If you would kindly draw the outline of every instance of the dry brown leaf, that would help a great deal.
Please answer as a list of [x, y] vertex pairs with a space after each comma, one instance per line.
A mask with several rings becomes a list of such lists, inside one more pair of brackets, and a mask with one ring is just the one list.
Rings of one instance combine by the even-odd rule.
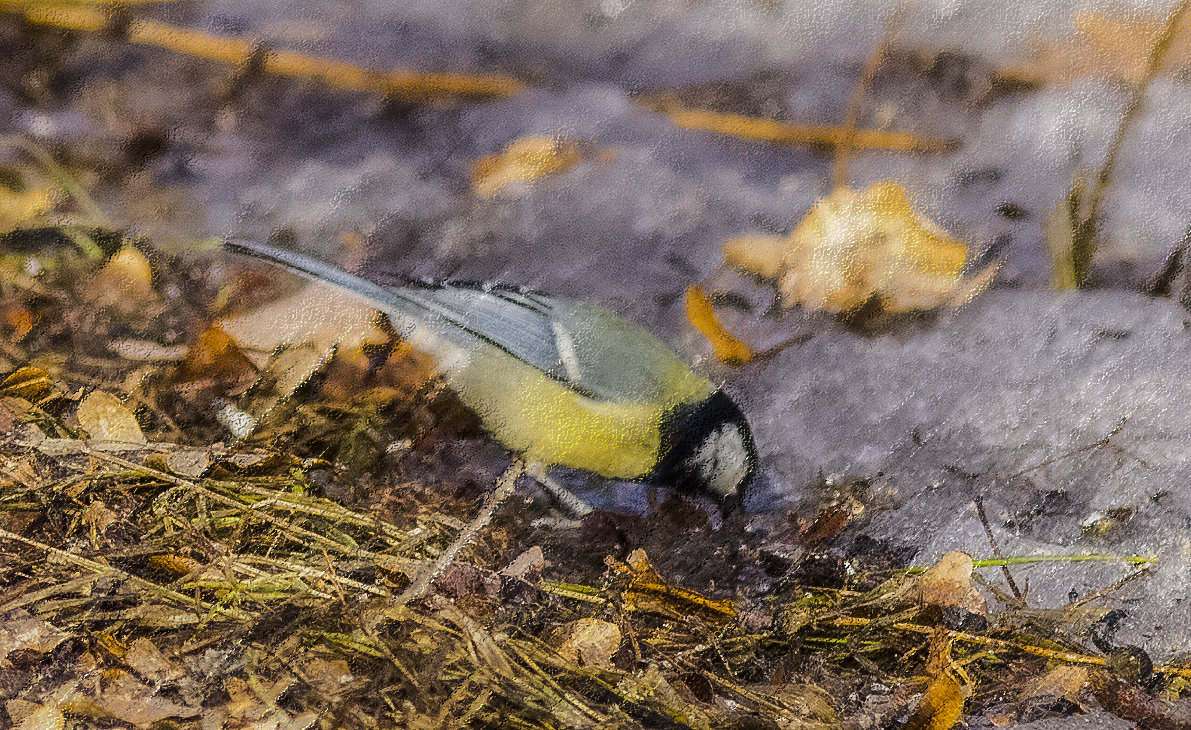
[[35, 323], [33, 312], [23, 303], [16, 301], [0, 302], [0, 331], [13, 342], [21, 342], [32, 330]]
[[264, 418], [322, 368], [333, 354], [350, 360], [367, 346], [377, 346], [388, 342], [390, 336], [379, 327], [376, 310], [355, 297], [328, 286], [311, 285], [291, 296], [280, 299], [252, 311], [222, 320], [218, 325], [240, 347], [249, 352], [275, 352], [261, 376], [237, 406], [236, 433], [241, 437], [251, 433]]
[[520, 138], [511, 143], [500, 153], [479, 158], [472, 166], [472, 188], [477, 195], [488, 198], [503, 194], [522, 192], [539, 179], [564, 172], [585, 158], [590, 152], [589, 146], [577, 142], [544, 135], [534, 135]]
[[310, 342], [318, 352], [328, 353], [335, 347], [347, 349], [388, 341], [387, 335], [377, 326], [375, 309], [356, 297], [328, 286], [314, 284], [290, 295], [249, 311], [226, 318], [217, 323], [217, 327], [229, 336], [234, 343], [248, 352], [265, 353], [265, 358], [278, 347]]
[[201, 477], [207, 470], [213, 462], [211, 453], [204, 449], [183, 449], [167, 454], [164, 459], [165, 466], [171, 472], [180, 476], [191, 478]]
[[151, 640], [142, 636], [134, 640], [128, 647], [123, 658], [124, 663], [141, 678], [156, 685], [177, 680], [184, 675], [183, 669], [165, 657]]
[[959, 291], [968, 299], [979, 291], [966, 291], [962, 271], [970, 250], [915, 210], [904, 188], [896, 182], [880, 182], [860, 192], [841, 187], [819, 201], [786, 238], [753, 235], [732, 239], [724, 245], [728, 265], [776, 281], [784, 304], [837, 313], [854, 312], [875, 296], [885, 311], [895, 313], [933, 309], [954, 304]]
[[951, 551], [942, 556], [938, 562], [926, 570], [919, 579], [918, 586], [922, 603], [939, 606], [959, 608], [972, 613], [983, 615], [987, 613], [987, 603], [983, 596], [971, 583], [973, 568], [973, 559], [968, 555], [958, 551]]
[[189, 718], [199, 715], [199, 709], [176, 704], [158, 695], [156, 690], [146, 685], [129, 672], [122, 669], [112, 669], [99, 676], [92, 674], [58, 705], [63, 711], [98, 719], [113, 719], [141, 727], [146, 727], [167, 718]]
[[98, 499], [93, 499], [80, 513], [81, 522], [88, 527], [92, 545], [96, 547], [100, 547], [100, 541], [107, 529], [118, 521], [118, 515]]
[[[65, 719], [62, 713], [54, 703], [46, 703], [34, 708], [18, 720], [15, 716], [12, 720], [16, 721], [15, 730], [62, 730], [65, 725]], [[14, 714], [11, 700], [7, 705], [10, 716]]]
[[351, 682], [355, 678], [347, 661], [340, 659], [333, 660], [320, 658], [313, 658], [305, 664], [300, 675], [304, 681], [328, 697], [338, 696], [342, 691], [343, 686]]
[[544, 567], [546, 562], [541, 547], [536, 545], [523, 552], [508, 565], [500, 571], [501, 575], [520, 580], [527, 580], [531, 577], [539, 574]]
[[1073, 703], [1078, 703], [1078, 697], [1080, 692], [1089, 680], [1089, 667], [1064, 664], [1055, 667], [1041, 677], [1029, 683], [1023, 690], [1021, 696], [1022, 700], [1037, 697], [1056, 699], [1064, 699]]
[[196, 381], [206, 381], [222, 383], [235, 383], [256, 377], [256, 368], [232, 338], [218, 326], [212, 326], [203, 332], [189, 349], [174, 375], [174, 381], [182, 383], [192, 383]]
[[954, 726], [962, 716], [965, 702], [971, 690], [950, 674], [944, 673], [935, 678], [928, 687], [911, 716], [902, 727], [906, 730], [948, 730]]
[[619, 649], [622, 637], [620, 629], [616, 625], [606, 621], [590, 618], [584, 618], [569, 623], [560, 628], [557, 635], [558, 644], [557, 653], [569, 663], [608, 668], [612, 667], [611, 658]]
[[87, 395], [79, 405], [76, 414], [80, 425], [89, 435], [92, 448], [100, 449], [123, 446], [137, 447], [146, 444], [147, 440], [134, 416], [114, 394], [96, 390]]
[[124, 311], [140, 311], [147, 304], [158, 300], [152, 285], [153, 275], [152, 268], [147, 258], [134, 246], [127, 244], [114, 254], [87, 284], [81, 294], [87, 301], [96, 306], [112, 306]]
[[[34, 487], [39, 485], [42, 481], [39, 471], [32, 459], [25, 457], [20, 458], [10, 458], [0, 462], [0, 477], [7, 481], [14, 482], [26, 487]], [[0, 399], [1, 406], [4, 399]]]
[[43, 653], [49, 652], [70, 636], [52, 625], [34, 616], [24, 609], [16, 609], [4, 615], [0, 622], [0, 661], [4, 660], [12, 651], [27, 650]]
[[30, 409], [32, 406], [26, 399], [6, 396], [0, 396], [0, 434], [6, 433], [10, 431]]

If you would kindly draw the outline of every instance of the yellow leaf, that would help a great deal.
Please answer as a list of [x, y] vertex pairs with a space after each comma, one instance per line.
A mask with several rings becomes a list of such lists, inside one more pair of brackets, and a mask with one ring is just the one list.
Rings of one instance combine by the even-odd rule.
[[717, 600], [709, 599], [696, 592], [667, 584], [652, 565], [644, 551], [638, 548], [628, 556], [625, 566], [617, 566], [618, 572], [627, 573], [632, 577], [631, 588], [624, 594], [625, 610], [638, 610], [682, 614], [696, 611], [719, 618], [734, 618], [738, 615], [734, 602], [730, 600]]
[[879, 182], [862, 191], [840, 187], [819, 201], [780, 244], [771, 237], [753, 236], [734, 239], [724, 246], [728, 264], [767, 279], [776, 279], [784, 304], [842, 314], [856, 310], [875, 297], [885, 311], [895, 313], [933, 309], [951, 304], [957, 291], [964, 290], [963, 267], [969, 255], [968, 247], [915, 210], [904, 188], [896, 182]]
[[82, 293], [85, 299], [97, 306], [113, 306], [125, 311], [136, 311], [147, 303], [157, 300], [152, 286], [153, 272], [148, 259], [132, 245], [125, 245], [115, 253], [91, 280]]
[[728, 265], [754, 274], [764, 279], [777, 280], [785, 267], [784, 260], [788, 244], [785, 237], [765, 234], [751, 234], [731, 239], [724, 244], [724, 253]]
[[964, 704], [970, 690], [949, 674], [943, 672], [931, 682], [912, 715], [903, 726], [903, 730], [949, 730], [958, 722], [963, 713]]
[[542, 135], [535, 135], [517, 139], [506, 147], [501, 153], [482, 157], [475, 162], [472, 169], [472, 184], [474, 192], [482, 197], [493, 197], [502, 193], [521, 189], [541, 178], [566, 171], [583, 159], [588, 153], [580, 143]]
[[0, 384], [0, 393], [10, 396], [23, 398], [30, 401], [36, 401], [48, 394], [52, 389], [53, 383], [48, 373], [40, 368], [29, 366], [18, 369], [7, 376]]
[[572, 664], [610, 668], [612, 657], [620, 647], [622, 635], [620, 629], [614, 624], [599, 619], [585, 618], [568, 623], [559, 630], [561, 642], [557, 649], [558, 654]]
[[80, 426], [89, 434], [93, 448], [121, 445], [135, 446], [146, 444], [147, 440], [133, 415], [115, 395], [102, 391], [93, 391], [85, 397], [78, 407], [77, 416]]

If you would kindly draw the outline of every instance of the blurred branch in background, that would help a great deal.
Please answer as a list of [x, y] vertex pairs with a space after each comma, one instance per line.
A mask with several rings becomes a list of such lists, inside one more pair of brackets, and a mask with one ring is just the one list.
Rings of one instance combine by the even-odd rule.
[[480, 98], [513, 96], [526, 89], [526, 84], [509, 76], [425, 72], [405, 69], [375, 70], [336, 60], [311, 56], [291, 51], [270, 49], [257, 38], [228, 38], [152, 20], [128, 19], [125, 4], [102, 5], [88, 2], [51, 3], [22, 0], [0, 0], [0, 11], [19, 14], [31, 23], [80, 32], [115, 32], [129, 43], [154, 46], [183, 54], [214, 60], [238, 67], [249, 66], [263, 73], [317, 80], [337, 88], [382, 93], [405, 101], [418, 102], [455, 97]]
[[902, 152], [937, 153], [949, 151], [958, 145], [958, 141], [920, 136], [911, 133], [868, 129], [854, 129], [844, 125], [798, 125], [745, 115], [690, 108], [670, 99], [667, 95], [660, 94], [639, 97], [638, 102], [665, 115], [677, 126], [693, 130], [706, 131], [747, 140], [794, 146], [809, 146], [833, 149], [846, 146], [850, 149], [866, 149]]

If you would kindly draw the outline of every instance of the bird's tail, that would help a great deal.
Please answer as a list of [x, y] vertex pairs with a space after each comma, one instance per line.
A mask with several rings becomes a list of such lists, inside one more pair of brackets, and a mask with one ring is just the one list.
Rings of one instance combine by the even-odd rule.
[[369, 281], [342, 270], [332, 265], [298, 253], [258, 242], [238, 239], [229, 239], [223, 243], [224, 250], [268, 261], [282, 266], [299, 275], [312, 280], [332, 284], [358, 296], [374, 305], [387, 303], [394, 297], [391, 292]]

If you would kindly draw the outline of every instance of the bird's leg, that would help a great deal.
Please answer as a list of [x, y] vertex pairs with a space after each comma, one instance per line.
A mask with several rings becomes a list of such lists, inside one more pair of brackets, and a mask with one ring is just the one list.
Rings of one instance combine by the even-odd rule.
[[489, 494], [477, 516], [460, 533], [447, 549], [443, 551], [431, 565], [420, 573], [410, 585], [395, 599], [395, 605], [401, 606], [424, 597], [434, 580], [453, 563], [459, 553], [471, 543], [492, 518], [497, 508], [514, 492], [517, 480], [527, 470], [524, 464], [519, 458], [511, 464], [497, 481], [493, 491]]
[[548, 475], [545, 466], [538, 462], [529, 462], [525, 468], [525, 473], [534, 480], [567, 512], [575, 519], [582, 519], [593, 512], [593, 508], [583, 500], [564, 487]]

